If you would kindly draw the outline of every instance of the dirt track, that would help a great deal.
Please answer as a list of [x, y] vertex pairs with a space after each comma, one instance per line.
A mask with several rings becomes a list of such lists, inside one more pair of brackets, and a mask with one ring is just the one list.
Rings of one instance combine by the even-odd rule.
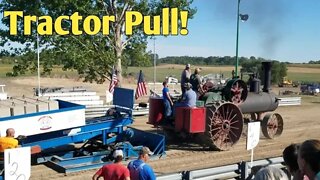
[[[274, 140], [269, 140], [262, 138], [258, 146], [254, 151], [254, 159], [262, 159], [264, 158], [280, 156], [284, 147], [291, 143], [304, 141], [305, 139], [316, 138], [320, 139], [320, 130], [319, 116], [320, 103], [306, 103], [302, 106], [288, 107], [281, 107], [276, 111], [283, 116], [285, 128], [282, 136]], [[150, 162], [156, 173], [160, 174], [164, 174], [178, 171], [199, 169], [208, 167], [212, 167], [239, 162], [244, 160], [247, 161], [250, 159], [250, 152], [245, 150], [245, 139], [243, 136], [240, 141], [229, 151], [224, 151], [222, 152], [202, 150], [202, 147], [195, 148], [181, 143], [179, 147], [169, 144], [170, 149], [168, 149], [166, 158], [157, 160]], [[90, 179], [95, 170], [81, 172], [70, 174], [66, 176], [57, 173], [43, 165], [32, 166], [32, 179], [51, 179], [55, 178], [62, 179]], [[146, 130], [151, 130], [150, 126], [145, 124], [147, 119], [146, 117], [140, 117], [136, 119], [135, 127]]]
[[[284, 121], [284, 131], [281, 137], [274, 140], [269, 140], [262, 138], [258, 146], [254, 151], [254, 159], [260, 159], [270, 157], [280, 156], [284, 147], [294, 142], [301, 142], [306, 139], [315, 138], [320, 138], [320, 125], [319, 121], [320, 111], [320, 99], [318, 96], [317, 99], [313, 99], [308, 98], [308, 102], [303, 102], [303, 106], [279, 107], [276, 112], [280, 113], [283, 117]], [[173, 144], [168, 144], [167, 157], [163, 159], [155, 160], [150, 163], [157, 174], [163, 174], [185, 170], [202, 169], [200, 168], [212, 167], [239, 162], [245, 160], [249, 160], [251, 153], [245, 150], [245, 139], [243, 136], [240, 141], [229, 151], [218, 152], [216, 151], [208, 151], [204, 150], [200, 147], [192, 147], [188, 145], [182, 144], [177, 145]], [[75, 179], [79, 180], [84, 179], [90, 179], [95, 171], [96, 170], [85, 171], [76, 173], [72, 173], [67, 175], [57, 173], [43, 165], [32, 166], [32, 174], [31, 179]], [[147, 117], [138, 117], [135, 122], [134, 127], [145, 130], [153, 130], [150, 125], [146, 125]], [[6, 83], [9, 89], [15, 89], [18, 87], [27, 87], [28, 82], [24, 81], [18, 83], [16, 82], [12, 84], [8, 82]], [[94, 86], [102, 89], [104, 86]], [[73, 84], [78, 86], [78, 83]]]

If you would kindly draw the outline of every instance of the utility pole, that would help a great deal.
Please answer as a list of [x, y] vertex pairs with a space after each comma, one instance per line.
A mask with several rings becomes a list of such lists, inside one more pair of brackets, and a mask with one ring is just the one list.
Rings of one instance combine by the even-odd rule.
[[240, 0], [238, 0], [237, 9], [237, 26], [236, 41], [236, 57], [235, 72], [235, 77], [239, 76], [238, 75], [238, 68], [239, 62], [238, 53], [238, 49], [239, 33], [239, 17], [240, 19], [239, 15], [240, 16], [239, 12], [240, 8]]
[[156, 59], [155, 44], [156, 39], [157, 38], [153, 37], [153, 42], [154, 40], [153, 45], [154, 45], [153, 48], [153, 54], [154, 68], [154, 90], [156, 90]]
[[[40, 82], [40, 54], [39, 45], [40, 41], [39, 37], [39, 33], [37, 31], [37, 37], [36, 35], [37, 41], [37, 71], [38, 75], [37, 73], [38, 77], [38, 97], [42, 96], [41, 95]], [[37, 20], [37, 28], [38, 26], [38, 18]]]
[[239, 20], [243, 21], [243, 22], [248, 20], [249, 16], [248, 14], [240, 14], [240, 1], [242, 0], [237, 0], [237, 25], [236, 42], [236, 59], [235, 68], [234, 77], [238, 77], [238, 73], [239, 59], [238, 52], [239, 36]]

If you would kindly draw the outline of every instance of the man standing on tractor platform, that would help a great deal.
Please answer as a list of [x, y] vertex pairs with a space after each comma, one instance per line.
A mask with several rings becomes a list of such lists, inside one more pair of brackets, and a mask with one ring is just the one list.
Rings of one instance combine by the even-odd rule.
[[92, 180], [97, 180], [101, 177], [105, 178], [103, 179], [106, 180], [130, 180], [130, 173], [128, 169], [123, 165], [121, 163], [123, 159], [123, 151], [121, 150], [115, 150], [113, 154], [113, 156], [115, 159], [114, 163], [105, 165], [96, 172], [92, 178]]
[[202, 86], [200, 74], [201, 70], [200, 68], [196, 68], [194, 74], [191, 75], [190, 80], [191, 86], [192, 84], [192, 89], [196, 92], [197, 96], [197, 99], [203, 91]]
[[166, 120], [170, 119], [170, 118], [172, 114], [172, 110], [173, 102], [170, 95], [168, 86], [167, 81], [164, 81], [163, 84], [162, 94], [163, 94], [164, 111], [164, 116]]
[[191, 72], [190, 68], [190, 64], [187, 64], [181, 75], [181, 79], [180, 84], [181, 82], [181, 88], [182, 96], [185, 92], [185, 89], [184, 84], [189, 82], [190, 80]]
[[150, 165], [146, 164], [152, 154], [153, 154], [148, 147], [142, 147], [142, 149], [140, 150], [138, 159], [130, 162], [128, 165], [128, 170], [129, 168], [131, 180], [155, 180], [156, 178], [155, 174], [154, 174], [153, 170]]

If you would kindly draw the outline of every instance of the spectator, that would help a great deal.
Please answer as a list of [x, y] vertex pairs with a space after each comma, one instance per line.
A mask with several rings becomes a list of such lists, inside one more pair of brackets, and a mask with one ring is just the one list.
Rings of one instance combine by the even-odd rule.
[[130, 172], [130, 176], [132, 180], [155, 180], [156, 178], [152, 168], [147, 164], [145, 163], [149, 160], [149, 156], [153, 154], [148, 147], [142, 147], [142, 148], [139, 153], [139, 156], [137, 160], [132, 161], [128, 164], [128, 168]]
[[198, 98], [200, 96], [203, 91], [202, 87], [200, 74], [201, 70], [200, 68], [196, 68], [194, 74], [191, 75], [190, 80], [191, 86], [192, 84], [192, 88], [196, 93]]
[[115, 159], [114, 163], [105, 165], [96, 172], [92, 178], [94, 180], [96, 180], [103, 176], [104, 180], [130, 180], [130, 174], [128, 169], [123, 165], [121, 163], [123, 159], [123, 151], [121, 150], [115, 150], [113, 154], [113, 156]]
[[280, 169], [275, 167], [269, 166], [267, 167], [261, 168], [256, 174], [254, 180], [289, 180], [288, 176]]
[[164, 116], [167, 121], [171, 116], [172, 114], [172, 110], [173, 102], [169, 93], [169, 89], [168, 86], [167, 81], [164, 81], [163, 83], [163, 87], [162, 91], [163, 95], [164, 111]]
[[2, 153], [6, 150], [4, 149], [8, 149], [17, 148], [18, 146], [18, 140], [14, 138], [15, 134], [15, 130], [12, 128], [8, 128], [6, 131], [6, 137], [0, 137], [0, 153]]
[[293, 180], [303, 180], [301, 179], [307, 180], [308, 178], [303, 175], [299, 169], [298, 162], [297, 163], [298, 158], [299, 146], [298, 144], [291, 144], [284, 149], [283, 154], [284, 163], [281, 163], [286, 166], [291, 175], [292, 177], [293, 175]]
[[[10, 149], [19, 147], [18, 143], [19, 143], [17, 139], [13, 138], [15, 137], [15, 130], [12, 128], [8, 128], [6, 131], [6, 136], [4, 137], [0, 137], [0, 161], [3, 161], [4, 159], [4, 154], [3, 154], [6, 149]], [[0, 163], [0, 176], [2, 176], [4, 173], [4, 164], [2, 163]], [[1, 177], [0, 178], [1, 180]]]
[[191, 73], [190, 68], [190, 64], [187, 64], [181, 75], [181, 79], [180, 84], [181, 82], [181, 86], [182, 96], [185, 92], [185, 89], [184, 84], [189, 82], [190, 80]]
[[307, 140], [302, 143], [299, 149], [298, 158], [298, 163], [300, 171], [304, 174], [307, 175], [310, 180], [320, 180], [320, 142], [319, 140], [311, 139], [312, 140]]

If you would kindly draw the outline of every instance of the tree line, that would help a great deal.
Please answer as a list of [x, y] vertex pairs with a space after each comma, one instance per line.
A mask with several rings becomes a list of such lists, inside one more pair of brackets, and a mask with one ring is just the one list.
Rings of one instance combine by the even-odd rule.
[[[166, 56], [168, 57], [161, 58], [157, 60], [157, 64], [163, 63], [174, 64], [183, 64], [188, 63], [198, 65], [234, 65], [236, 57], [234, 56], [216, 56], [202, 57], [182, 56]], [[258, 62], [269, 60], [261, 57], [250, 56], [249, 58], [247, 57], [239, 57], [239, 63], [240, 65], [245, 62], [256, 61], [260, 61]], [[311, 60], [307, 63], [302, 63], [305, 64], [320, 64], [320, 60], [316, 61]], [[295, 63], [289, 62], [282, 62], [285, 64], [293, 64]], [[276, 60], [275, 60], [273, 61], [278, 61]]]
[[[202, 57], [198, 57], [182, 56], [174, 57], [170, 57], [160, 58], [158, 63], [179, 64], [186, 64], [188, 63], [196, 65], [210, 65], [214, 66], [215, 65], [220, 66], [235, 65], [235, 57], [227, 56], [222, 57], [218, 56]], [[257, 74], [259, 78], [264, 78], [260, 75], [262, 75], [262, 71], [261, 64], [262, 61], [270, 61], [270, 60], [259, 57], [257, 58], [253, 56], [249, 57], [251, 58], [244, 57], [240, 57], [239, 60], [239, 64], [241, 67], [240, 71], [242, 72], [240, 73], [252, 73]], [[274, 60], [272, 60], [272, 83], [277, 83], [281, 82], [283, 77], [287, 76], [287, 62], [281, 62]]]
[[[235, 62], [235, 57], [226, 56], [222, 57], [217, 56], [203, 57], [177, 56], [170, 56], [163, 58], [158, 59], [158, 55], [143, 51], [146, 47], [142, 45], [138, 45], [134, 50], [129, 50], [125, 52], [123, 56], [122, 61], [123, 66], [127, 67], [131, 66], [140, 67], [150, 67], [154, 65], [155, 58], [157, 64], [187, 64], [187, 63], [195, 65], [217, 65], [215, 66], [228, 65], [233, 66]], [[28, 70], [27, 66], [31, 59], [37, 60], [36, 53], [30, 52], [22, 55], [16, 56], [8, 56], [4, 55], [0, 56], [0, 63], [14, 63], [13, 71], [6, 74], [9, 76], [14, 76], [23, 75]], [[41, 52], [41, 58], [46, 60], [41, 62], [43, 67], [42, 73], [43, 75], [50, 74], [53, 66], [56, 65], [62, 66], [64, 70], [67, 70], [66, 63], [65, 59], [70, 57], [64, 54], [56, 55], [58, 54], [52, 55], [54, 52], [49, 49]], [[251, 56], [250, 58], [242, 57], [239, 58], [239, 63], [241, 67], [241, 72], [246, 73], [246, 72], [260, 74], [262, 73], [261, 68], [261, 62], [268, 60], [263, 58], [258, 58]], [[283, 77], [287, 75], [287, 62], [272, 61], [272, 83], [279, 83]], [[30, 71], [36, 71], [36, 68], [31, 68]], [[90, 78], [94, 78], [93, 74]], [[79, 66], [82, 64], [78, 62]], [[34, 60], [33, 63], [37, 63]], [[101, 66], [102, 68], [106, 66]]]

